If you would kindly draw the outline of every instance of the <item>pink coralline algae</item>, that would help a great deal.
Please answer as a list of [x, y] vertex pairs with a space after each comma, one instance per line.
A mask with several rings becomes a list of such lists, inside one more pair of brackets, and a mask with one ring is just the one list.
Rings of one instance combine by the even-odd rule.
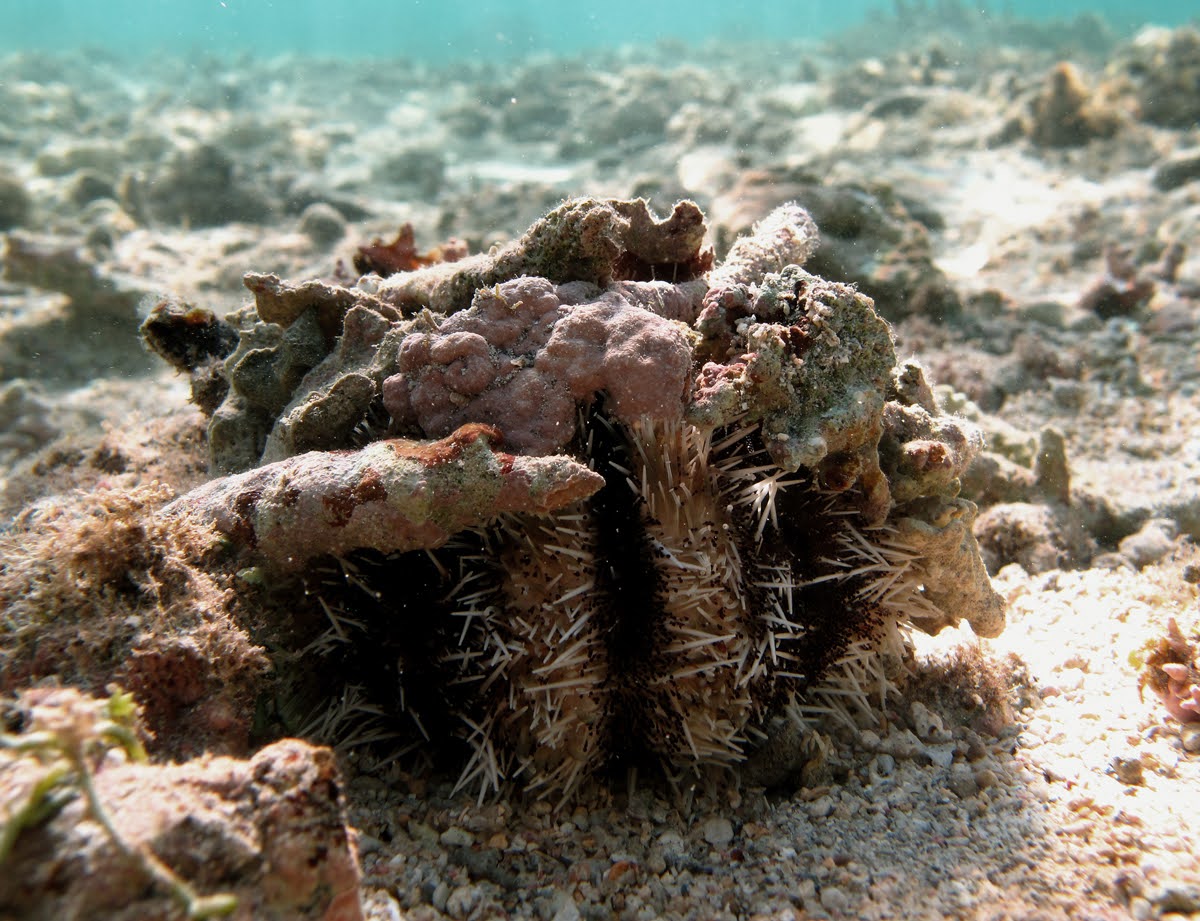
[[[799, 266], [816, 248], [816, 230], [805, 210], [791, 203], [773, 212], [714, 267], [698, 207], [683, 201], [662, 221], [642, 202], [583, 199], [565, 202], [513, 243], [485, 255], [340, 287], [248, 275], [257, 306], [233, 316], [241, 341], [221, 364], [228, 393], [210, 422], [213, 481], [172, 504], [168, 514], [213, 526], [297, 592], [295, 616], [317, 606], [333, 627], [303, 650], [342, 701], [368, 699], [367, 711], [409, 721], [427, 739], [456, 741], [466, 750], [461, 783], [485, 793], [513, 782], [561, 801], [602, 768], [648, 760], [672, 775], [743, 762], [779, 713], [835, 712], [847, 719], [873, 719], [872, 698], [894, 686], [909, 627], [934, 632], [965, 619], [981, 636], [999, 633], [1005, 618], [970, 531], [976, 508], [957, 496], [960, 476], [982, 444], [972, 426], [942, 414], [917, 363], [897, 361], [888, 325], [861, 292], [812, 275]], [[339, 704], [317, 722], [333, 733], [353, 708]]]
[[436, 331], [408, 336], [400, 347], [398, 372], [383, 381], [383, 404], [393, 419], [437, 437], [470, 420], [501, 426], [507, 444], [519, 452], [542, 454], [562, 450], [576, 433], [577, 407], [604, 391], [615, 416], [629, 423], [641, 417], [678, 422], [691, 384], [692, 349], [685, 325], [667, 318], [671, 314], [688, 320], [693, 306], [674, 286], [663, 283], [627, 283], [602, 292], [583, 282], [556, 286], [544, 279], [523, 277], [478, 292], [471, 307], [448, 318]]

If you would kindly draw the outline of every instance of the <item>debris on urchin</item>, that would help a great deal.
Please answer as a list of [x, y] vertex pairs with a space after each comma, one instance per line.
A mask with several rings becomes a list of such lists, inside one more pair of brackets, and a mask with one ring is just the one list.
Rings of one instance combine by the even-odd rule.
[[[847, 722], [871, 718], [887, 694], [910, 626], [933, 632], [966, 618], [983, 635], [998, 633], [1004, 618], [969, 531], [975, 508], [956, 497], [959, 476], [980, 444], [966, 425], [940, 415], [916, 365], [897, 366], [889, 329], [867, 297], [797, 267], [814, 244], [811, 220], [794, 204], [773, 215], [710, 276], [689, 207], [658, 223], [640, 202], [571, 202], [535, 227], [507, 257], [428, 275], [439, 292], [475, 284], [469, 304], [457, 293], [450, 313], [404, 316], [426, 276], [399, 277], [369, 294], [339, 289], [325, 310], [344, 317], [344, 335], [305, 376], [275, 419], [240, 415], [249, 402], [236, 374], [214, 430], [258, 433], [259, 467], [218, 481], [177, 502], [172, 512], [207, 519], [281, 570], [304, 569], [306, 590], [327, 628], [310, 651], [345, 675], [347, 687], [323, 728], [402, 710], [423, 738], [457, 738], [466, 750], [460, 785], [486, 793], [508, 783], [560, 800], [605, 767], [649, 758], [671, 774], [742, 762], [780, 711], [802, 720], [822, 713]], [[336, 409], [339, 429], [363, 432], [362, 420], [387, 410], [394, 439], [299, 454], [297, 421], [323, 411], [346, 380], [363, 393]], [[533, 256], [543, 278], [527, 275]]]

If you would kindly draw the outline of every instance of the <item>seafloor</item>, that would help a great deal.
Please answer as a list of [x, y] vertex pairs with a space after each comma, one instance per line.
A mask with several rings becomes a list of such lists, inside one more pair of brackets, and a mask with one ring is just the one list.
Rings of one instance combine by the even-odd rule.
[[[963, 478], [962, 494], [980, 507], [974, 531], [1009, 620], [998, 639], [977, 640], [966, 627], [921, 642], [911, 690], [853, 733], [831, 726], [807, 764], [766, 788], [747, 780], [682, 789], [651, 780], [594, 787], [563, 812], [512, 791], [481, 805], [413, 753], [381, 765], [376, 750], [339, 748], [344, 818], [355, 829], [362, 895], [310, 901], [289, 916], [399, 918], [1154, 918], [1200, 914], [1200, 713], [1186, 705], [1196, 683], [1200, 518], [1200, 33], [1186, 28], [1116, 38], [1094, 20], [1052, 25], [913, 16], [827, 42], [627, 48], [575, 57], [475, 58], [441, 69], [410, 62], [208, 56], [123, 59], [96, 51], [9, 54], [0, 67], [0, 512], [7, 523], [0, 573], [0, 691], [56, 682], [29, 652], [31, 622], [51, 633], [57, 609], [30, 620], [28, 598], [69, 599], [66, 589], [34, 593], [22, 547], [45, 556], [41, 587], [88, 569], [45, 534], [113, 541], [104, 519], [185, 492], [208, 478], [203, 417], [189, 404], [188, 382], [144, 348], [137, 328], [152, 304], [166, 296], [223, 314], [248, 303], [244, 272], [353, 284], [357, 248], [411, 223], [421, 251], [458, 237], [473, 254], [513, 238], [566, 197], [645, 198], [663, 215], [681, 198], [701, 205], [718, 256], [777, 205], [795, 200], [812, 212], [823, 240], [807, 269], [859, 287], [892, 325], [899, 354], [921, 361], [943, 407], [979, 425], [989, 446]], [[83, 836], [78, 855], [33, 854], [56, 871], [22, 892], [0, 885], [0, 918], [86, 916], [69, 894], [102, 844]], [[29, 779], [14, 759], [0, 762], [0, 820], [12, 821]], [[134, 497], [106, 505], [93, 534], [61, 524], [83, 495]], [[114, 901], [86, 917], [170, 917], [170, 905], [131, 883], [140, 915]], [[240, 855], [210, 888], [239, 888], [263, 843], [247, 831]], [[187, 823], [140, 837], [166, 861], [189, 851]], [[280, 852], [255, 885], [299, 887]], [[200, 757], [204, 742], [158, 756]], [[126, 594], [155, 590], [131, 576]]]

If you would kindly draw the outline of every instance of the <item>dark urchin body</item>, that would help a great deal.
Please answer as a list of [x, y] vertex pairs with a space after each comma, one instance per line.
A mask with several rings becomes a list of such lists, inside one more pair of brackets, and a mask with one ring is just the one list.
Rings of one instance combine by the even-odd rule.
[[469, 751], [459, 784], [486, 793], [509, 781], [556, 800], [568, 797], [584, 779], [615, 762], [655, 760], [671, 773], [740, 762], [769, 710], [797, 702], [857, 645], [868, 651], [887, 617], [887, 597], [869, 597], [875, 577], [896, 567], [881, 557], [873, 560], [848, 501], [818, 489], [810, 478], [785, 476], [760, 449], [758, 425], [712, 433], [684, 424], [641, 421], [627, 427], [610, 419], [599, 401], [583, 413], [575, 450], [605, 477], [605, 486], [590, 499], [550, 516], [507, 516], [486, 531], [464, 535], [442, 550], [361, 561], [334, 604], [365, 630], [374, 665], [342, 646], [375, 675], [373, 698], [390, 683], [424, 733], [465, 739]]

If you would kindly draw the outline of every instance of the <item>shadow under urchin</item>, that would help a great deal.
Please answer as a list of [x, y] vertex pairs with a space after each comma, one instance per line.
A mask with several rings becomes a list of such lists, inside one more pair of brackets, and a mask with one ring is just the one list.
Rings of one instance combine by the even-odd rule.
[[326, 699], [305, 731], [343, 745], [373, 744], [384, 758], [411, 747], [433, 754], [438, 768], [459, 771], [459, 786], [487, 794], [512, 783], [538, 795], [568, 798], [588, 777], [632, 767], [660, 769], [672, 780], [711, 765], [736, 765], [763, 739], [767, 717], [803, 703], [857, 641], [875, 646], [887, 614], [870, 585], [890, 568], [878, 555], [872, 562], [853, 495], [824, 488], [811, 474], [783, 474], [762, 448], [758, 423], [708, 432], [684, 423], [623, 425], [606, 412], [603, 394], [582, 410], [570, 451], [604, 476], [605, 484], [593, 497], [550, 516], [506, 516], [487, 529], [464, 532], [442, 548], [394, 554], [363, 550], [317, 562], [304, 578], [306, 598], [330, 626], [303, 656]]

